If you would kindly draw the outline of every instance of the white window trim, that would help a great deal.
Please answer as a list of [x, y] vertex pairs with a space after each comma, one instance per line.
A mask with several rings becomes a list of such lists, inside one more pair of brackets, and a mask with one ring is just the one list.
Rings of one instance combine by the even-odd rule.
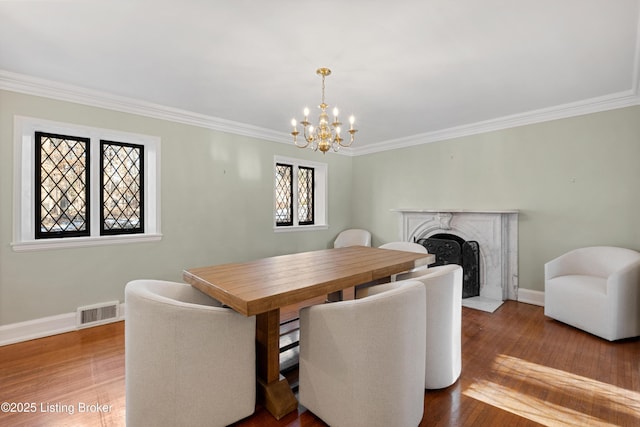
[[[81, 247], [141, 242], [158, 241], [162, 237], [160, 225], [160, 149], [161, 141], [159, 137], [77, 125], [21, 116], [14, 116], [14, 183], [13, 212], [13, 241], [11, 245], [15, 252], [77, 247]], [[34, 204], [35, 174], [34, 156], [36, 131], [90, 138], [90, 183], [91, 187], [90, 198], [90, 235], [85, 237], [70, 237], [46, 239], [35, 239], [35, 208]], [[145, 207], [144, 219], [145, 223], [145, 232], [140, 234], [130, 234], [101, 236], [99, 221], [99, 152], [101, 139], [144, 145], [145, 149], [144, 163], [145, 177], [144, 199]]]
[[272, 209], [273, 223], [273, 228], [275, 232], [307, 231], [316, 230], [325, 230], [329, 228], [328, 221], [328, 165], [324, 163], [305, 160], [275, 155], [274, 158], [273, 169], [275, 174], [276, 164], [281, 163], [292, 165], [294, 170], [299, 166], [314, 168], [314, 224], [310, 225], [298, 225], [297, 192], [297, 174], [293, 173], [293, 198], [294, 202], [293, 211], [293, 225], [289, 226], [277, 226], [275, 216], [276, 197], [275, 196], [275, 188], [272, 189], [273, 195]]

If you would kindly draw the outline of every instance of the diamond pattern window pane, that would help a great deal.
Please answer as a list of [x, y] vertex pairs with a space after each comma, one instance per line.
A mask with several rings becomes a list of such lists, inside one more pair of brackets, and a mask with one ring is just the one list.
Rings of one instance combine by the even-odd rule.
[[293, 224], [293, 187], [292, 178], [293, 180], [292, 166], [284, 164], [276, 164], [275, 183], [275, 218], [277, 226], [289, 226]]
[[101, 217], [101, 234], [144, 233], [144, 184], [143, 180], [144, 174], [143, 170], [144, 164], [144, 147], [140, 145], [129, 144], [107, 141], [101, 141], [101, 204], [102, 208]]
[[35, 234], [36, 238], [45, 238], [69, 236], [83, 236], [89, 234], [89, 209], [88, 205], [89, 195], [89, 139], [70, 136], [57, 135], [35, 132], [36, 146], [36, 227]]
[[309, 225], [314, 223], [314, 169], [312, 168], [300, 166], [298, 170], [298, 223], [301, 225]]

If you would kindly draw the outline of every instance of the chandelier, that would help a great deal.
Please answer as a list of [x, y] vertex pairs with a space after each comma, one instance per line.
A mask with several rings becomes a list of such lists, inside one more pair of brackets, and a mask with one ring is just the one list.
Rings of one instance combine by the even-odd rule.
[[326, 111], [329, 106], [325, 102], [325, 77], [331, 74], [331, 70], [327, 68], [319, 68], [316, 72], [322, 79], [322, 101], [319, 107], [321, 110], [319, 117], [318, 125], [314, 127], [309, 121], [309, 108], [304, 108], [304, 120], [299, 123], [303, 126], [303, 132], [304, 142], [299, 143], [297, 138], [300, 133], [298, 130], [295, 118], [291, 121], [294, 130], [291, 133], [295, 145], [300, 148], [310, 148], [315, 151], [319, 150], [325, 153], [330, 149], [337, 151], [342, 147], [349, 147], [354, 141], [354, 136], [357, 131], [353, 126], [355, 120], [353, 115], [349, 118], [350, 126], [348, 132], [350, 135], [348, 143], [343, 143], [344, 139], [341, 136], [341, 123], [338, 118], [339, 113], [337, 108], [333, 108], [333, 120], [330, 124], [328, 115]]

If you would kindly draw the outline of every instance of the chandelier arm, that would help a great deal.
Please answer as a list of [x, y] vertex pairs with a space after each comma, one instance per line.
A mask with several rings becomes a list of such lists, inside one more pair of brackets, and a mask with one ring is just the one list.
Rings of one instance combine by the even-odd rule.
[[297, 138], [294, 138], [294, 143], [297, 147], [302, 148], [307, 148], [309, 146], [310, 142], [308, 140], [304, 145], [300, 145], [298, 142]]
[[307, 148], [313, 140], [314, 139], [309, 139], [307, 135], [307, 126], [306, 124], [303, 128], [303, 137], [305, 141], [303, 144], [299, 143], [298, 140], [297, 136], [300, 132], [296, 130], [291, 133], [293, 135], [294, 139], [294, 144], [299, 148]]
[[343, 143], [344, 139], [340, 138], [340, 139], [341, 140], [337, 141], [340, 146], [343, 147], [347, 148], [351, 146], [353, 143], [355, 139], [353, 133], [352, 133], [348, 143]]
[[314, 150], [312, 151], [317, 151], [319, 147], [319, 141], [318, 128], [314, 128], [310, 133], [308, 133], [307, 128], [307, 126], [305, 126], [304, 131], [304, 136], [310, 149]]
[[308, 126], [304, 126], [303, 133], [303, 135], [306, 141], [307, 141], [307, 145], [312, 142], [316, 139], [312, 131], [310, 135], [308, 132]]

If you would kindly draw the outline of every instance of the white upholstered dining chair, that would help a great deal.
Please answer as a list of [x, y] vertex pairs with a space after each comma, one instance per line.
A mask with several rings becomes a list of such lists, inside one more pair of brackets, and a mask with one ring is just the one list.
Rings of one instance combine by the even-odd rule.
[[425, 291], [423, 283], [406, 281], [404, 285], [368, 298], [313, 306], [301, 309], [300, 315], [299, 401], [305, 407], [333, 427], [417, 426], [422, 418], [424, 407], [425, 303]]
[[[395, 242], [390, 242], [379, 246], [379, 248], [386, 249], [396, 250], [419, 253], [428, 253], [426, 247], [420, 244], [412, 242], [397, 241]], [[427, 266], [429, 265], [425, 264], [423, 265], [419, 265], [407, 272], [395, 274], [391, 276], [391, 281], [404, 280], [420, 276], [426, 273]]]
[[462, 285], [463, 279], [463, 271], [461, 266], [454, 264], [430, 267], [425, 274], [419, 277], [406, 280], [393, 282], [368, 288], [364, 299], [414, 281], [419, 281], [425, 286], [426, 310], [426, 321], [425, 385], [425, 389], [439, 389], [447, 387], [455, 383], [461, 374], [462, 363], [461, 344]]
[[352, 246], [364, 246], [371, 247], [371, 235], [369, 231], [361, 229], [348, 229], [340, 232], [334, 242], [334, 248], [338, 248]]
[[255, 373], [255, 317], [246, 317], [230, 309], [221, 307], [220, 303], [187, 284], [153, 280], [138, 280], [127, 283], [125, 290], [125, 355], [126, 421], [127, 427], [146, 426], [225, 426], [248, 416], [255, 411], [256, 378]]
[[640, 253], [634, 250], [619, 247], [597, 246], [576, 249], [562, 255], [545, 264], [545, 315], [610, 341], [640, 336]]

